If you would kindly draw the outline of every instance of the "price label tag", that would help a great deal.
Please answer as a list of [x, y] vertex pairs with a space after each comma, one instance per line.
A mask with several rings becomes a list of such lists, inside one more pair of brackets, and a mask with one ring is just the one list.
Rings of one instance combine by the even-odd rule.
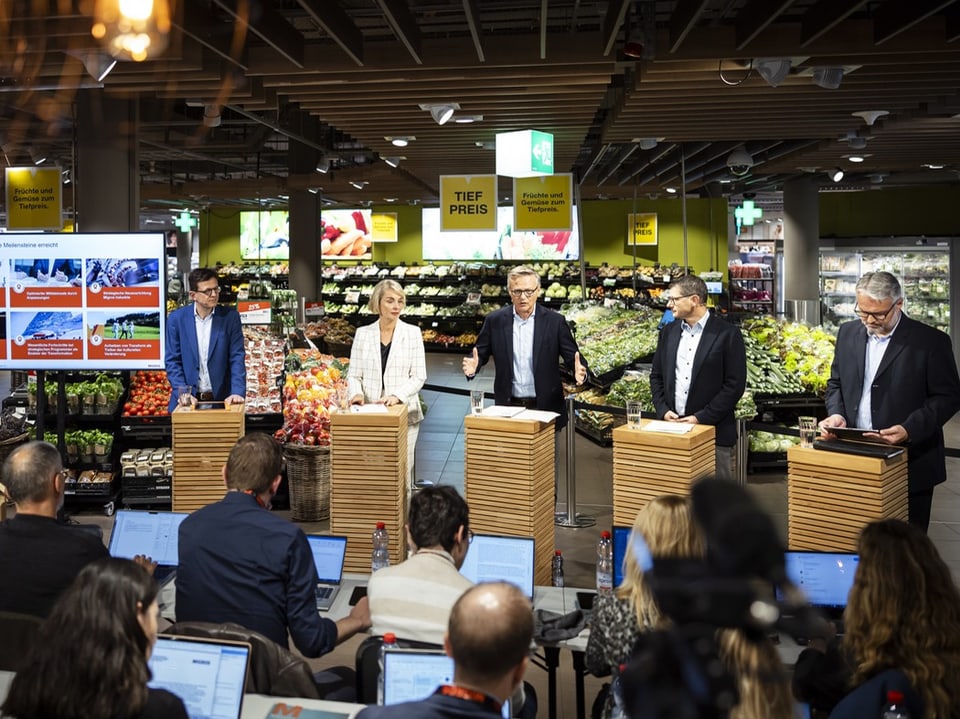
[[620, 304], [618, 300], [614, 298], [604, 298], [604, 307], [618, 307]]
[[671, 275], [667, 273], [665, 273], [662, 278], [663, 283], [669, 283], [671, 280]]
[[316, 301], [314, 302], [305, 302], [304, 309], [304, 313], [306, 317], [323, 317], [325, 314], [325, 309], [323, 301]]
[[615, 286], [617, 281], [616, 278], [607, 278], [603, 280], [603, 286], [608, 287], [613, 287]]
[[353, 304], [359, 304], [360, 298], [360, 291], [356, 290], [352, 290], [345, 293], [345, 302]]
[[431, 323], [431, 327], [433, 328], [437, 328], [439, 325], [439, 323], [435, 321]]
[[467, 296], [465, 304], [470, 305], [480, 305], [481, 299], [481, 294], [478, 292], [469, 292]]

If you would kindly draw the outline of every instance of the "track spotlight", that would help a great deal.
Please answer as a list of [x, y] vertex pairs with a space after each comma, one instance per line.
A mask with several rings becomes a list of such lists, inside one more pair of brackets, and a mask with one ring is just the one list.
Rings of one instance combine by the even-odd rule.
[[391, 156], [393, 157], [384, 157], [383, 159], [386, 164], [392, 168], [396, 168], [405, 157]]
[[841, 168], [837, 167], [827, 172], [828, 177], [834, 182], [840, 182], [844, 176], [844, 172]]
[[319, 159], [315, 167], [316, 171], [322, 174], [326, 174], [330, 169], [331, 164], [329, 158], [324, 155], [319, 158]]
[[87, 73], [98, 83], [102, 82], [109, 74], [117, 64], [117, 59], [99, 51], [67, 51], [67, 54], [73, 56], [82, 63]]
[[864, 111], [856, 111], [851, 114], [862, 118], [868, 126], [873, 126], [878, 118], [889, 115], [889, 111], [883, 110], [866, 110]]
[[29, 151], [30, 158], [35, 165], [40, 165], [46, 161], [47, 157], [46, 152], [44, 151], [33, 148], [32, 147]]
[[638, 143], [641, 150], [649, 150], [653, 149], [657, 146], [658, 142], [658, 138], [641, 138]]
[[389, 142], [396, 147], [406, 147], [411, 142], [416, 140], [416, 137], [412, 136], [385, 136], [384, 139]]
[[449, 121], [460, 107], [458, 103], [443, 103], [441, 104], [420, 104], [419, 107], [423, 110], [430, 112], [431, 116], [438, 125], [443, 125]]
[[209, 128], [215, 128], [220, 126], [221, 122], [221, 114], [220, 107], [215, 104], [204, 104], [203, 125]]
[[762, 58], [754, 60], [753, 66], [764, 80], [773, 87], [777, 87], [788, 75], [791, 68], [791, 62], [789, 58]]
[[826, 89], [838, 89], [841, 83], [843, 77], [844, 71], [842, 67], [814, 67], [812, 75], [813, 83], [819, 87]]

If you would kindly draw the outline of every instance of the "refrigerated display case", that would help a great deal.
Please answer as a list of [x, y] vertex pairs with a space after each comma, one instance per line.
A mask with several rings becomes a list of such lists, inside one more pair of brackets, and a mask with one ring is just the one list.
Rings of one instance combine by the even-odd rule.
[[820, 284], [823, 324], [830, 329], [854, 317], [856, 281], [865, 273], [875, 271], [888, 271], [899, 278], [903, 287], [905, 312], [911, 317], [949, 333], [950, 323], [949, 251], [936, 247], [927, 248], [912, 247], [906, 248], [866, 249], [859, 251], [822, 251], [820, 255]]

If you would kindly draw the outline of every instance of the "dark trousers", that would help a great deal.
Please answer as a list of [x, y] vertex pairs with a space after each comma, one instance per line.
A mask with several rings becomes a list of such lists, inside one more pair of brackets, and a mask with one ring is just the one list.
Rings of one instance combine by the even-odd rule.
[[934, 488], [914, 492], [910, 492], [908, 496], [908, 522], [927, 533], [931, 512], [932, 500]]

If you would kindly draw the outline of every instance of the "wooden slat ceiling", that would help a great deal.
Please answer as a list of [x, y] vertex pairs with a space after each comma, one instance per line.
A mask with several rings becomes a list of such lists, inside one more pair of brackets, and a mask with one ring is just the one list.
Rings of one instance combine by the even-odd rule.
[[[575, 173], [583, 198], [631, 198], [679, 186], [682, 155], [688, 191], [709, 195], [776, 190], [788, 179], [812, 172], [827, 186], [826, 169], [843, 167], [849, 187], [957, 183], [960, 169], [960, 2], [933, 0], [174, 0], [174, 25], [166, 55], [143, 63], [120, 63], [98, 90], [76, 57], [97, 48], [85, 10], [91, 3], [80, 0], [8, 0], [0, 4], [0, 131], [8, 162], [24, 163], [29, 147], [42, 144], [65, 169], [72, 163], [74, 101], [79, 91], [138, 99], [141, 119], [139, 154], [143, 207], [280, 204], [291, 191], [317, 188], [331, 204], [436, 203], [441, 174], [493, 174], [495, 133], [532, 128], [554, 133], [556, 170]], [[477, 117], [474, 123], [437, 125], [420, 104], [457, 102], [457, 117]], [[792, 69], [776, 88], [757, 71], [762, 58], [789, 58]], [[750, 153], [754, 164], [744, 176], [730, 174], [726, 158], [739, 147]], [[816, 70], [843, 67], [841, 86], [827, 90], [813, 83]], [[221, 107], [222, 125], [207, 129], [201, 122], [205, 104]], [[872, 127], [853, 113], [866, 110], [887, 111]], [[329, 174], [309, 171], [323, 155], [332, 162]], [[386, 137], [415, 136], [406, 148], [394, 148]], [[501, 177], [500, 195], [509, 199], [511, 184]], [[396, 169], [381, 159], [402, 157]]]

